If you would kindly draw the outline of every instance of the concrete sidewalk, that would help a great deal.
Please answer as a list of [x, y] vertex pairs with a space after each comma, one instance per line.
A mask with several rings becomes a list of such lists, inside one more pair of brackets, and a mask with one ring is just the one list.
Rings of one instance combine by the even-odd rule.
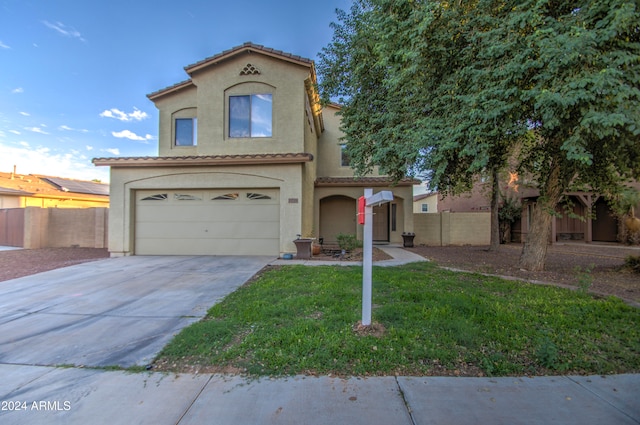
[[[395, 245], [377, 245], [374, 247], [378, 248], [392, 257], [392, 259], [374, 262], [373, 266], [396, 266], [413, 262], [419, 262], [428, 261], [427, 259], [419, 255], [406, 250], [399, 246]], [[296, 264], [310, 266], [332, 265], [336, 266], [361, 266], [363, 261], [335, 261], [313, 260], [298, 260], [294, 259], [290, 260], [278, 259], [270, 263], [272, 265], [291, 265]]]
[[256, 424], [417, 424], [531, 424], [630, 425], [640, 423], [640, 375], [514, 378], [375, 377], [371, 378], [296, 377], [252, 380], [238, 376], [111, 372], [102, 370], [5, 365], [0, 365], [0, 397], [1, 401], [0, 424], [178, 424], [182, 425], [212, 423], [217, 425]]

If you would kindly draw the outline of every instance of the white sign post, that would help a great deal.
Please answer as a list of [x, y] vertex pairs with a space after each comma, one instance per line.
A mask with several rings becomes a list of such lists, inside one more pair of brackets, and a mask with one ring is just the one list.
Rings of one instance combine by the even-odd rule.
[[362, 319], [361, 324], [364, 326], [371, 326], [372, 283], [373, 222], [373, 206], [383, 204], [393, 200], [393, 193], [390, 191], [383, 191], [374, 195], [372, 188], [366, 188], [364, 192], [365, 203], [364, 212], [363, 249], [363, 288], [362, 311]]

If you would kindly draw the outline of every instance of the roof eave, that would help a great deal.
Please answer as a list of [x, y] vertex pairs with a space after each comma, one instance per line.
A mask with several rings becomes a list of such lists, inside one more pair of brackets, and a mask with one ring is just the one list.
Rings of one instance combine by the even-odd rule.
[[154, 101], [162, 97], [172, 93], [175, 93], [184, 89], [194, 86], [193, 81], [189, 79], [160, 90], [149, 94], [147, 94], [147, 98], [152, 101]]
[[129, 168], [134, 167], [169, 167], [202, 166], [222, 166], [245, 165], [295, 164], [309, 162], [313, 160], [313, 155], [308, 153], [302, 153], [298, 154], [281, 154], [247, 155], [206, 156], [170, 157], [139, 157], [117, 158], [95, 158], [91, 161], [97, 166], [125, 167]]
[[395, 182], [391, 179], [383, 178], [367, 178], [359, 179], [355, 178], [338, 178], [327, 180], [320, 178], [316, 180], [315, 185], [317, 187], [387, 187], [392, 186], [396, 187], [413, 186], [417, 180], [411, 179], [405, 179]]
[[184, 69], [189, 75], [208, 67], [224, 61], [239, 54], [246, 53], [257, 53], [305, 67], [311, 67], [313, 62], [311, 60], [262, 46], [248, 42], [241, 45], [185, 67]]

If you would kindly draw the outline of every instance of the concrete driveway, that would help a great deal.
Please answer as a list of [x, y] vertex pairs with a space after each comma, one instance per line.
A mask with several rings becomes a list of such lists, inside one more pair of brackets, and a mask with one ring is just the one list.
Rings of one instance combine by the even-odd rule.
[[0, 282], [0, 364], [37, 365], [131, 366], [148, 364], [179, 330], [203, 317], [208, 308], [236, 289], [271, 261], [274, 257], [203, 256], [197, 257], [133, 256], [96, 261], [7, 281]]

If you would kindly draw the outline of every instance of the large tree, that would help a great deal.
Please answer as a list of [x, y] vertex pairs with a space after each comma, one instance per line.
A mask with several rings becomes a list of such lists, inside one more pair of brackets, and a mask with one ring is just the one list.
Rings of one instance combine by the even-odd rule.
[[339, 12], [332, 43], [320, 54], [321, 91], [325, 98], [338, 97], [343, 104], [342, 126], [349, 151], [357, 172], [363, 174], [379, 164], [381, 171], [398, 178], [413, 172], [426, 172], [432, 184], [445, 193], [458, 193], [467, 189], [479, 173], [489, 174], [494, 180], [493, 203], [497, 208], [497, 176], [516, 146], [521, 155], [521, 174], [526, 173], [541, 189], [530, 232], [522, 253], [521, 266], [535, 271], [543, 268], [555, 206], [568, 188], [581, 184], [604, 194], [615, 194], [623, 180], [640, 174], [639, 56], [639, 12], [637, 2], [630, 0], [584, 0], [579, 2], [479, 0], [468, 2], [389, 0], [355, 0], [350, 13]]

